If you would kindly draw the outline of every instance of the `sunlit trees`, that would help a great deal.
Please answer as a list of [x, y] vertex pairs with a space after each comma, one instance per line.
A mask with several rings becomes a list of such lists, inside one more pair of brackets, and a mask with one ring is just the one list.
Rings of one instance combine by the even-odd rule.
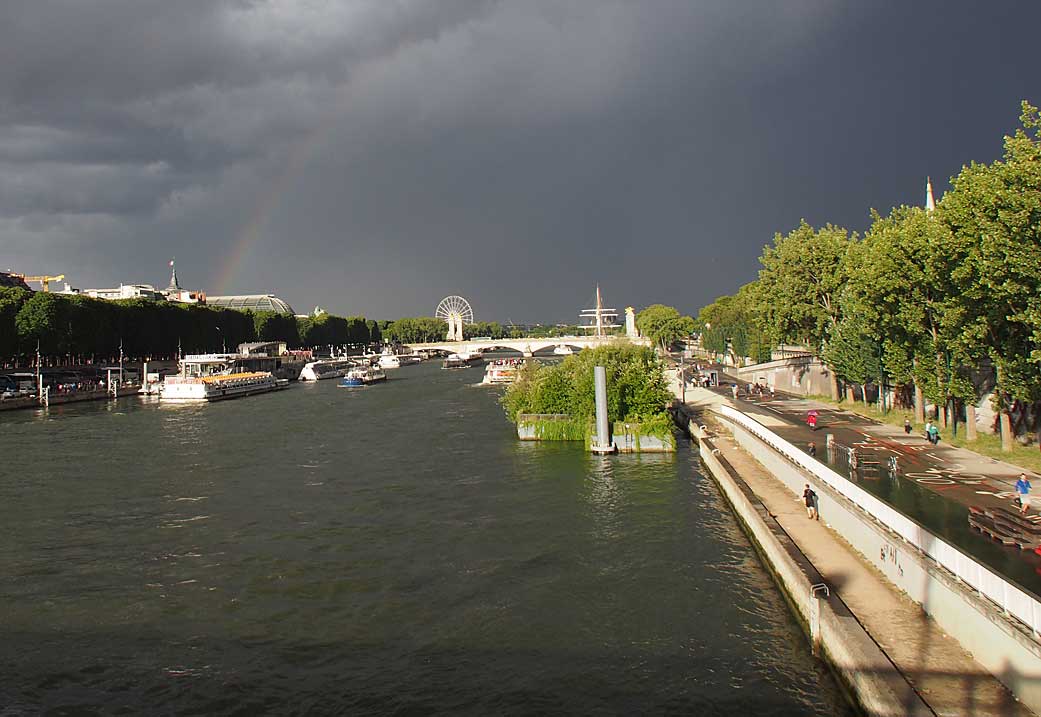
[[[773, 246], [766, 246], [760, 259], [762, 268], [752, 290], [756, 312], [773, 341], [804, 343], [823, 357], [827, 343], [841, 318], [841, 295], [846, 283], [847, 255], [856, 239], [846, 229], [828, 224], [817, 231], [804, 221], [787, 235], [776, 234]], [[830, 374], [832, 399], [839, 399], [837, 375], [831, 366]]]
[[670, 346], [678, 341], [691, 335], [695, 329], [695, 322], [691, 317], [681, 315], [675, 308], [659, 304], [655, 304], [644, 309], [636, 316], [636, 325], [642, 335], [648, 338], [661, 347], [662, 351], [667, 351]]
[[1041, 396], [1041, 117], [1037, 109], [1024, 101], [1021, 116], [1022, 127], [1004, 141], [1003, 159], [989, 164], [969, 164], [954, 178], [952, 190], [942, 199], [939, 210], [966, 259], [953, 273], [962, 301], [964, 325], [959, 341], [965, 348], [987, 356], [996, 368], [995, 402], [999, 411], [1003, 447], [1011, 450], [1012, 430], [1009, 412], [1011, 401], [1037, 401]]
[[769, 360], [771, 353], [771, 343], [756, 313], [753, 296], [754, 284], [745, 284], [734, 296], [721, 296], [700, 311], [695, 322], [696, 326], [700, 332], [702, 348], [715, 354], [725, 354], [731, 350], [736, 357], [749, 357], [753, 363]]

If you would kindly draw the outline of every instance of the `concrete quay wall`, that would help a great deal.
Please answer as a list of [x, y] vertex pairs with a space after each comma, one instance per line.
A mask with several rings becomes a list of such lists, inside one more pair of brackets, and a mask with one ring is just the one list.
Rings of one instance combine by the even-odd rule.
[[754, 497], [738, 475], [719, 457], [711, 440], [703, 429], [691, 420], [690, 431], [699, 441], [702, 460], [760, 553], [810, 637], [815, 647], [836, 672], [859, 706], [866, 714], [882, 717], [897, 715], [930, 715], [934, 713], [839, 598], [814, 587], [822, 583], [820, 576], [794, 543]]
[[[111, 399], [115, 398], [104, 389], [89, 391], [85, 390], [66, 393], [52, 393], [49, 397], [49, 406], [55, 406], [70, 403]], [[30, 409], [43, 407], [37, 397], [31, 396], [4, 400], [0, 401], [0, 411], [23, 408]], [[120, 388], [119, 399], [137, 395], [137, 391], [141, 387], [137, 384], [130, 384]]]
[[898, 534], [889, 529], [847, 498], [799, 468], [739, 424], [720, 414], [714, 414], [733, 434], [735, 440], [796, 496], [801, 496], [804, 485], [809, 482], [818, 495], [821, 520], [825, 522], [892, 583], [917, 603], [950, 635], [972, 654], [975, 660], [1008, 687], [1021, 702], [1036, 713], [1041, 713], [1041, 644], [1026, 626], [1009, 616], [998, 606], [964, 583]]

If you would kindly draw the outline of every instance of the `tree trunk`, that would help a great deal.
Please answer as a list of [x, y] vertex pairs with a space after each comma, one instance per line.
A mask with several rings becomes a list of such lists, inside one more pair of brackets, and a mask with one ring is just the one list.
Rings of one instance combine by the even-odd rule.
[[1002, 405], [999, 415], [999, 422], [1001, 438], [1001, 447], [1002, 451], [1007, 453], [1012, 452], [1014, 443], [1011, 428], [1011, 422], [1010, 417], [1006, 408]]
[[941, 430], [946, 430], [948, 427], [948, 403], [946, 402], [942, 405], [937, 404], [937, 411], [939, 424]]
[[966, 402], [966, 440], [971, 442], [977, 440], [976, 421], [976, 405], [970, 400]]
[[924, 393], [916, 381], [914, 387], [914, 398], [915, 420], [917, 424], [924, 424], [925, 420], [925, 414]]
[[1011, 428], [1011, 420], [1005, 398], [1004, 384], [1002, 367], [1000, 361], [995, 361], [996, 379], [995, 392], [998, 403], [999, 413], [999, 427], [1001, 438], [1001, 447], [1002, 451], [1008, 453], [1013, 451], [1013, 438]]
[[854, 389], [852, 385], [846, 384], [846, 396], [847, 400], [851, 403], [855, 403], [855, 394]]
[[838, 382], [838, 377], [833, 367], [827, 366], [829, 377], [831, 396], [832, 400], [839, 401], [841, 397]]

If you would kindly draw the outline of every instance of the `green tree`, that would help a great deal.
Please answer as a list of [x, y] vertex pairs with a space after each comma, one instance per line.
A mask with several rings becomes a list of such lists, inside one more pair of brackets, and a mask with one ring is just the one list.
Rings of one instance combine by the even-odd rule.
[[32, 296], [32, 292], [21, 287], [0, 287], [0, 359], [17, 355], [20, 351], [18, 331], [16, 323], [16, 316], [24, 304]]
[[1035, 401], [1041, 398], [1041, 116], [1036, 108], [1023, 101], [1020, 128], [1004, 139], [1003, 159], [988, 165], [973, 163], [962, 169], [938, 207], [966, 260], [952, 272], [961, 296], [964, 320], [959, 340], [965, 352], [988, 356], [996, 370], [995, 399], [999, 413], [1003, 448], [1012, 449], [1012, 428], [1008, 410], [1012, 401]]
[[955, 339], [962, 323], [959, 291], [953, 280], [953, 273], [964, 258], [946, 224], [936, 215], [922, 209], [905, 207], [895, 208], [886, 218], [874, 213], [873, 225], [853, 254], [855, 267], [849, 272], [849, 310], [875, 328], [875, 335], [886, 337], [896, 351], [889, 353], [901, 363], [908, 357], [916, 394], [916, 414], [919, 421], [924, 420], [924, 397], [943, 407], [955, 393], [957, 369], [967, 359]]
[[591, 419], [595, 414], [593, 366], [604, 366], [607, 374], [609, 419], [639, 422], [658, 420], [664, 415], [671, 396], [668, 390], [661, 361], [650, 348], [628, 344], [618, 344], [589, 349], [568, 357], [558, 364], [539, 367], [532, 362], [522, 371], [518, 381], [512, 385], [503, 396], [502, 403], [510, 419], [515, 421], [518, 413], [551, 413], [566, 414], [579, 419]]
[[[846, 258], [857, 237], [845, 229], [829, 224], [817, 231], [804, 221], [786, 236], [776, 234], [773, 246], [766, 246], [760, 259], [762, 267], [753, 291], [756, 312], [774, 343], [792, 342], [805, 344], [823, 358], [825, 346], [841, 317], [841, 294], [846, 282]], [[829, 366], [832, 398], [839, 399], [838, 378], [833, 366]]]
[[682, 315], [673, 307], [656, 304], [643, 309], [637, 316], [636, 321], [637, 327], [642, 334], [660, 346], [665, 353], [671, 345], [682, 339], [690, 336], [695, 330], [695, 322], [691, 317]]
[[763, 329], [761, 321], [755, 312], [754, 289], [753, 284], [746, 284], [740, 288], [735, 296], [721, 296], [700, 311], [695, 323], [701, 336], [701, 348], [716, 354], [726, 354], [731, 349], [736, 357], [748, 357], [754, 362], [769, 361], [771, 354], [771, 346], [768, 333]]

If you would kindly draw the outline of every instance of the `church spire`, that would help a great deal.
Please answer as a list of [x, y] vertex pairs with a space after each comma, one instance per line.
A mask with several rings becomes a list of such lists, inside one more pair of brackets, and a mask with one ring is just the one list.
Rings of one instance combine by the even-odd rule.
[[927, 212], [932, 212], [935, 208], [935, 204], [931, 182], [931, 178], [927, 178], [925, 208]]
[[167, 291], [181, 290], [182, 288], [179, 284], [176, 272], [175, 263], [174, 258], [168, 263], [171, 268], [171, 277], [169, 286], [167, 287]]

